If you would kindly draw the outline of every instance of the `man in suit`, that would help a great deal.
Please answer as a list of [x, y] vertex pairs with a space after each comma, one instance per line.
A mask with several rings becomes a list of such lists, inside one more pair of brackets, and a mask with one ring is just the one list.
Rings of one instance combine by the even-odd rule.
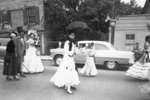
[[24, 60], [24, 58], [26, 47], [25, 43], [23, 38], [24, 34], [22, 27], [17, 27], [17, 31], [18, 35], [15, 41], [16, 45], [16, 51], [17, 61], [18, 71], [18, 75], [19, 73], [21, 77], [26, 77], [22, 71], [22, 64]]

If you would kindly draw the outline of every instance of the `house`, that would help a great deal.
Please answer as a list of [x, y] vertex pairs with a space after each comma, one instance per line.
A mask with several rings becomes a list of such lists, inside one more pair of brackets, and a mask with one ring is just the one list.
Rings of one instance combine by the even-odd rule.
[[133, 50], [133, 49], [137, 43], [138, 44], [139, 44], [140, 49], [143, 49], [144, 41], [145, 41], [145, 37], [148, 35], [150, 35], [150, 0], [146, 0], [145, 5], [141, 14], [137, 15], [130, 15], [124, 16], [120, 16], [116, 22], [115, 31], [113, 37], [113, 41], [112, 41], [115, 47], [120, 50]]
[[142, 49], [144, 44], [145, 38], [148, 35], [150, 35], [150, 14], [142, 14], [140, 15], [133, 15], [123, 16], [118, 19], [116, 23], [114, 38], [114, 45], [117, 49], [122, 50], [133, 50], [134, 46], [135, 48], [136, 43], [139, 43], [139, 47]]
[[15, 29], [18, 27], [22, 27], [23, 29], [27, 30], [31, 28], [33, 28], [37, 30], [40, 36], [41, 42], [41, 53], [44, 54], [45, 52], [45, 44], [44, 27], [44, 3], [43, 5], [44, 0], [0, 0], [0, 34], [3, 34], [4, 31], [7, 31], [8, 28]]

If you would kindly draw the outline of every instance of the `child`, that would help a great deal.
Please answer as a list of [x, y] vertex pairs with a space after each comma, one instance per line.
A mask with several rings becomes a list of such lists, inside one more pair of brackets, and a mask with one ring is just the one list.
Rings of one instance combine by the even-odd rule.
[[88, 76], [95, 76], [97, 74], [97, 70], [95, 65], [94, 56], [95, 53], [94, 50], [93, 46], [94, 48], [94, 43], [91, 43], [89, 46], [88, 50], [87, 55], [86, 61], [84, 66], [81, 70], [80, 73], [83, 74], [87, 75]]

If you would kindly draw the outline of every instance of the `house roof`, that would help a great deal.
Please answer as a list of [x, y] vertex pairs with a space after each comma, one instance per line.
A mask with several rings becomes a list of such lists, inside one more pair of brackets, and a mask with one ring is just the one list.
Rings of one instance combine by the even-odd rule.
[[149, 29], [150, 29], [150, 14], [141, 14], [139, 15], [131, 15], [119, 17], [119, 18], [116, 23], [116, 27], [115, 30], [117, 31], [121, 31], [119, 30], [124, 31], [129, 30], [127, 31], [131, 30], [132, 32], [132, 30], [145, 31]]
[[142, 13], [146, 13], [148, 8], [150, 7], [150, 0], [146, 0], [145, 5], [144, 5]]

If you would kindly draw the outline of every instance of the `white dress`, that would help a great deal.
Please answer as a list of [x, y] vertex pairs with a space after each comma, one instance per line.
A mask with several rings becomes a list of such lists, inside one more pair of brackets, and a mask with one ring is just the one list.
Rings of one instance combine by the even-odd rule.
[[131, 77], [143, 80], [148, 79], [149, 69], [149, 63], [141, 64], [143, 63], [137, 62], [130, 67], [129, 68], [126, 73], [126, 75]]
[[[149, 79], [149, 72], [150, 66], [150, 62], [147, 62], [146, 59], [148, 55], [150, 58], [150, 53], [146, 54], [147, 53], [143, 54], [143, 56], [138, 60], [140, 61], [134, 62], [136, 63], [129, 67], [130, 68], [126, 71], [126, 75], [131, 77], [143, 80], [147, 79], [145, 80]], [[148, 52], [150, 49], [150, 45], [147, 49]]]
[[72, 49], [73, 50], [69, 51], [69, 41], [66, 41], [64, 47], [64, 53], [65, 51], [63, 59], [55, 74], [54, 74], [50, 80], [50, 82], [54, 83], [54, 85], [56, 85], [58, 87], [63, 87], [65, 85], [69, 84], [73, 86], [74, 85], [78, 85], [80, 83], [78, 74], [76, 70], [75, 69], [75, 64], [73, 55], [74, 55], [75, 50], [75, 46], [73, 43]]
[[34, 40], [33, 39], [29, 39], [27, 42], [28, 46], [29, 46], [27, 50], [26, 51], [26, 55], [24, 56], [24, 60], [22, 68], [22, 71], [25, 73], [36, 73], [43, 72], [44, 71], [44, 67], [41, 60], [39, 56], [38, 57], [36, 53], [37, 51], [37, 50], [34, 45], [33, 46]]
[[81, 74], [84, 74], [88, 76], [95, 76], [97, 73], [97, 71], [94, 59], [94, 53], [95, 53], [93, 49], [89, 49], [86, 60], [85, 64], [81, 70], [80, 71]]
[[147, 63], [144, 65], [149, 67], [148, 70], [147, 74], [147, 78], [149, 81], [146, 83], [140, 86], [140, 88], [141, 92], [150, 96], [150, 67], [150, 63]]

